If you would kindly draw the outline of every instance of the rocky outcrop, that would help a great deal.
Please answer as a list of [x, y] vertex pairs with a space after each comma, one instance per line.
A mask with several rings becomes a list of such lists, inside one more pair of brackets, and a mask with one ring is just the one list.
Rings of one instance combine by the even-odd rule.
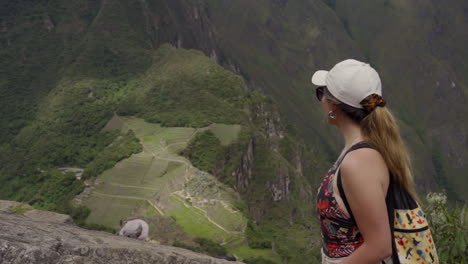
[[71, 224], [73, 223], [73, 219], [68, 215], [52, 212], [33, 209], [24, 213], [24, 217], [25, 216], [36, 221], [43, 221], [53, 223], [60, 223]]
[[241, 263], [218, 259], [190, 251], [185, 249], [155, 244], [118, 236], [103, 232], [86, 230], [70, 224], [47, 222], [35, 220], [28, 217], [5, 211], [0, 211], [0, 264], [23, 264], [74, 263], [78, 264], [105, 263], [121, 264], [125, 263], [180, 264], [202, 264]]
[[145, 241], [147, 240], [149, 231], [149, 227], [147, 223], [143, 220], [139, 219], [135, 219], [127, 222], [125, 224], [122, 228], [119, 233], [120, 236], [124, 236], [126, 237], [133, 238]]
[[242, 190], [247, 188], [252, 178], [252, 171], [254, 159], [254, 140], [255, 139], [251, 138], [248, 144], [247, 149], [244, 153], [241, 158], [239, 167], [232, 173], [236, 180], [235, 189], [238, 190]]
[[275, 173], [273, 174], [277, 177], [275, 177], [274, 181], [270, 182], [270, 180], [267, 185], [268, 185], [268, 189], [270, 190], [273, 201], [285, 200], [289, 200], [291, 180], [290, 175], [290, 171], [286, 163], [278, 163], [277, 169], [276, 167], [275, 169]]
[[[264, 121], [262, 126], [264, 130], [264, 134], [265, 134], [267, 138], [271, 138], [280, 139], [284, 137], [285, 133], [285, 129], [283, 124], [281, 120], [279, 110], [275, 109], [273, 105], [264, 103], [257, 104], [256, 115]], [[272, 148], [275, 150], [279, 147], [276, 145]]]
[[[270, 102], [258, 102], [249, 112], [249, 121], [253, 123], [256, 127], [260, 128], [263, 137], [268, 139], [269, 148], [275, 152], [279, 152], [279, 141], [286, 135], [286, 129], [279, 112], [275, 105]], [[239, 166], [237, 168], [232, 174], [235, 179], [235, 186], [236, 190], [244, 190], [249, 187], [249, 184], [252, 180], [252, 170], [254, 165], [255, 147], [255, 137], [250, 138], [246, 149], [241, 157]], [[276, 195], [273, 195], [273, 199], [276, 200]], [[287, 191], [282, 193], [288, 195]], [[285, 180], [289, 183], [289, 178]], [[285, 188], [279, 187], [283, 190]]]
[[38, 210], [27, 204], [14, 201], [4, 200], [0, 200], [0, 209], [5, 211], [12, 212], [23, 215], [31, 219], [38, 221], [43, 221], [55, 223], [63, 223], [72, 224], [74, 220], [68, 215], [58, 213], [49, 211]]
[[0, 200], [0, 210], [8, 211], [12, 209], [22, 205], [22, 203], [14, 201], [2, 200]]

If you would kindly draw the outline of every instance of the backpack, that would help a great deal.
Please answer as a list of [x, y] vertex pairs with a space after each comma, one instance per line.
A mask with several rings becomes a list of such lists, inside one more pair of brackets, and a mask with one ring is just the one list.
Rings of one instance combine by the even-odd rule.
[[[426, 216], [420, 206], [412, 197], [404, 187], [394, 182], [390, 174], [390, 181], [386, 198], [386, 202], [392, 236], [392, 256], [393, 264], [433, 263], [439, 263], [437, 252], [427, 220]], [[337, 176], [337, 184], [339, 193], [352, 220], [355, 221], [350, 207], [347, 200], [342, 184], [340, 169]], [[339, 165], [349, 151], [364, 147], [369, 147], [378, 150], [376, 147], [366, 142], [360, 142], [348, 149], [338, 163]]]

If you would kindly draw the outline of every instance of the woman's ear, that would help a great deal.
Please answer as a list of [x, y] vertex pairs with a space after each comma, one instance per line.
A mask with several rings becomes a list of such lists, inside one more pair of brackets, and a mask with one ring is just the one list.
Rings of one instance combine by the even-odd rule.
[[336, 104], [332, 103], [330, 103], [331, 107], [331, 110], [335, 112], [336, 112], [340, 109], [339, 108]]
[[330, 110], [335, 112], [338, 108], [336, 104], [332, 103], [332, 102], [325, 98], [325, 100], [326, 108], [329, 112]]

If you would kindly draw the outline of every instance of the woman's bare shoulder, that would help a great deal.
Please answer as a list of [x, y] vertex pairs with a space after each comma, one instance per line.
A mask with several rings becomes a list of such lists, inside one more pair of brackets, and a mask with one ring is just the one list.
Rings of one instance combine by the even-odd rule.
[[360, 180], [366, 180], [368, 177], [385, 179], [385, 177], [388, 177], [388, 168], [384, 159], [381, 153], [375, 149], [371, 148], [359, 148], [348, 153], [343, 160], [340, 166], [340, 168], [342, 175], [346, 175], [348, 181], [353, 179]]

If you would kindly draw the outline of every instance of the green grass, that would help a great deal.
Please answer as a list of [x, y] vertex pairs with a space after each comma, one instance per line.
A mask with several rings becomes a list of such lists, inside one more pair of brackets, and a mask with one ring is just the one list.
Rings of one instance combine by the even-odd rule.
[[222, 143], [220, 144], [225, 146], [230, 144], [232, 142], [238, 137], [238, 133], [240, 132], [241, 127], [240, 125], [236, 125], [216, 124], [210, 124], [210, 129], [220, 141]]
[[9, 211], [12, 212], [17, 213], [15, 214], [23, 215], [27, 212], [34, 209], [33, 207], [28, 204], [24, 204], [22, 203], [20, 204], [15, 206], [11, 208], [9, 208]]
[[212, 223], [208, 221], [203, 211], [194, 207], [186, 207], [182, 201], [178, 198], [171, 196], [170, 201], [178, 205], [178, 208], [168, 212], [168, 215], [176, 217], [177, 224], [181, 225], [186, 233], [192, 236], [197, 237], [201, 237], [213, 240], [219, 243], [229, 238], [229, 234]]
[[177, 169], [182, 166], [185, 166], [182, 163], [173, 161], [169, 161], [166, 169], [167, 173], [172, 172], [172, 171]]
[[111, 195], [126, 196], [133, 197], [137, 197], [141, 199], [147, 199], [151, 198], [154, 194], [155, 192], [154, 190], [146, 189], [142, 189], [141, 186], [135, 185], [135, 187], [125, 186], [112, 185], [110, 182], [105, 182], [105, 183], [97, 185], [95, 191]]
[[179, 153], [185, 149], [187, 147], [188, 143], [186, 142], [182, 142], [177, 144], [172, 144], [168, 146], [168, 150], [173, 153]]
[[208, 216], [216, 222], [219, 223], [226, 229], [240, 232], [244, 230], [246, 222], [245, 216], [239, 211], [234, 213], [227, 209], [220, 203], [216, 203], [213, 205], [208, 205], [201, 208], [207, 211]]
[[[140, 139], [145, 143], [149, 150], [154, 151], [158, 150], [162, 147], [168, 146], [173, 153], [177, 153], [181, 146], [183, 147], [196, 130], [192, 128], [178, 127], [163, 127], [158, 123], [149, 123], [144, 121], [143, 119], [131, 117], [119, 117], [126, 125], [124, 125], [124, 130], [132, 128]], [[174, 143], [181, 145], [175, 148], [171, 147]]]
[[84, 204], [91, 209], [91, 213], [86, 220], [86, 223], [91, 224], [98, 224], [114, 228], [118, 230], [120, 229], [120, 220], [125, 219], [130, 216], [133, 210], [138, 207], [143, 205], [147, 202], [143, 200], [109, 197], [92, 194]]
[[164, 185], [164, 184], [168, 184], [171, 180], [176, 178], [179, 179], [179, 178], [182, 179], [185, 174], [185, 166], [181, 165], [178, 166], [173, 168], [174, 169], [169, 170], [161, 177], [157, 179], [157, 184]]
[[231, 248], [235, 248], [242, 244], [247, 244], [247, 243], [244, 236], [233, 236], [227, 240], [223, 246], [227, 248], [227, 249]]
[[[162, 176], [174, 168], [169, 168], [169, 163], [173, 163], [170, 161], [153, 158], [151, 165], [147, 171], [145, 172], [145, 176], [142, 182], [143, 183], [151, 184], [155, 184], [157, 178]], [[180, 163], [175, 163], [179, 166]]]
[[129, 158], [122, 161], [116, 164], [116, 166], [111, 169], [104, 172], [100, 177], [103, 181], [111, 181], [122, 184], [133, 185], [141, 185], [145, 179], [145, 173], [150, 169], [152, 162], [152, 156], [149, 154], [143, 152], [143, 153], [134, 154]]
[[281, 258], [273, 253], [271, 249], [252, 249], [245, 245], [244, 245], [231, 250], [228, 250], [229, 254], [234, 254], [239, 257], [241, 261], [245, 259], [257, 257], [259, 257], [273, 261], [275, 263], [281, 264], [282, 263]]
[[144, 216], [146, 217], [150, 217], [154, 215], [161, 215], [158, 210], [157, 210], [147, 201], [144, 205], [145, 212]]

